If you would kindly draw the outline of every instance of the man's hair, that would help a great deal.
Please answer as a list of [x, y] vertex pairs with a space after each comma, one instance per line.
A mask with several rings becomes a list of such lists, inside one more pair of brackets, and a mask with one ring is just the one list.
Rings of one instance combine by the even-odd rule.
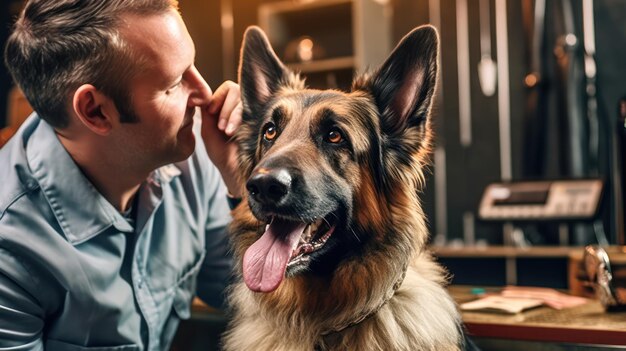
[[128, 83], [142, 67], [141, 58], [125, 41], [119, 32], [122, 16], [126, 14], [141, 15], [155, 15], [164, 13], [172, 9], [178, 10], [178, 0], [30, 0], [26, 4], [7, 42], [4, 55], [5, 62], [15, 81], [23, 91], [29, 102], [42, 118], [55, 128], [64, 128], [69, 124], [68, 111], [70, 99], [75, 89], [84, 84], [91, 84], [114, 100], [123, 122], [133, 122], [136, 118], [130, 106], [131, 98]]

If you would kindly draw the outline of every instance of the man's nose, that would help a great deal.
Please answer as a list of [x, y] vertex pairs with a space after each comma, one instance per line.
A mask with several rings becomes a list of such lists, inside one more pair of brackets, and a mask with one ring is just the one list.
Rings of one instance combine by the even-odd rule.
[[212, 96], [212, 91], [208, 84], [201, 75], [195, 66], [192, 66], [190, 71], [189, 86], [191, 90], [189, 98], [189, 107], [203, 106], [209, 104]]

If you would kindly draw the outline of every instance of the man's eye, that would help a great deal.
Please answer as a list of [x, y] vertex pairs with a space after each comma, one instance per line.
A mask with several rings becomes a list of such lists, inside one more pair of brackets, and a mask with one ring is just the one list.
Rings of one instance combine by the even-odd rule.
[[166, 92], [168, 93], [168, 94], [172, 92], [178, 88], [182, 85], [183, 80], [182, 79], [176, 83], [168, 88]]
[[278, 133], [277, 129], [274, 123], [270, 122], [264, 126], [263, 133], [263, 138], [267, 141], [271, 141], [273, 140], [277, 137]]

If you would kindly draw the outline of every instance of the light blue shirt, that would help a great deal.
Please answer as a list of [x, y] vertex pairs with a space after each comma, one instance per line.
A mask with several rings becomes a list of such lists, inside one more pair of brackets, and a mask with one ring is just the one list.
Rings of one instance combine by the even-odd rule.
[[226, 231], [230, 218], [225, 187], [219, 173], [210, 161], [199, 136], [195, 153], [186, 161], [157, 169], [142, 185], [137, 196], [135, 223], [129, 222], [88, 181], [63, 147], [51, 127], [34, 114], [24, 124], [13, 139], [0, 150], [0, 350], [41, 350], [54, 351], [99, 350], [167, 350], [180, 320], [190, 317], [190, 303], [195, 292], [210, 305], [221, 307], [232, 266]]

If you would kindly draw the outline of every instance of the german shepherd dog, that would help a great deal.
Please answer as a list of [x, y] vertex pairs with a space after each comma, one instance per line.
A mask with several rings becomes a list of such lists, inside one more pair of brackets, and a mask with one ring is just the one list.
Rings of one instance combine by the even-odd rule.
[[464, 346], [457, 307], [445, 289], [445, 273], [425, 249], [428, 233], [418, 194], [424, 183], [424, 170], [428, 165], [432, 135], [430, 113], [438, 72], [438, 36], [434, 27], [424, 26], [410, 32], [377, 70], [354, 81], [350, 92], [307, 89], [299, 75], [292, 72], [277, 58], [264, 33], [258, 27], [250, 27], [245, 33], [239, 70], [243, 107], [243, 122], [236, 136], [240, 149], [239, 160], [247, 190], [244, 200], [233, 212], [232, 237], [239, 276], [230, 293], [233, 317], [223, 339], [225, 350], [438, 350], [459, 350]]

